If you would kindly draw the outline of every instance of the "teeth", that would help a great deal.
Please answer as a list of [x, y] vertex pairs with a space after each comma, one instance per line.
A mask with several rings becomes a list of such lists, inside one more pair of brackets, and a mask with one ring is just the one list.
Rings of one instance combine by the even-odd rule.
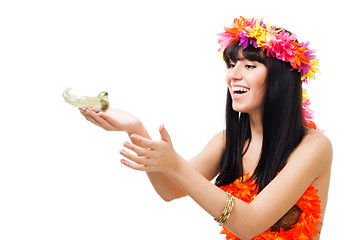
[[247, 92], [251, 89], [244, 87], [232, 87], [232, 90], [235, 91]]

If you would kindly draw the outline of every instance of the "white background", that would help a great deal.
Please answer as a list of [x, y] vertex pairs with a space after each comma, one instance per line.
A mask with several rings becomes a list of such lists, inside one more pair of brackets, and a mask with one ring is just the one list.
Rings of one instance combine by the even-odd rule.
[[334, 159], [328, 206], [321, 239], [352, 239], [357, 236], [359, 209], [358, 201], [359, 137], [357, 114], [359, 99], [358, 89], [359, 71], [358, 55], [357, 6], [355, 1], [199, 1], [192, 0], [176, 1], [97, 1], [93, 0], [29, 1], [8, 0], [0, 2], [0, 48], [1, 110], [0, 193], [0, 239], [164, 239], [224, 239], [212, 218], [189, 198], [164, 203], [156, 194], [144, 173], [131, 170], [121, 165], [119, 150], [128, 135], [117, 132], [107, 132], [87, 122], [77, 110], [66, 104], [61, 95], [67, 86], [91, 95], [103, 90], [108, 91], [111, 107], [126, 109], [141, 118], [154, 138], [159, 138], [158, 126], [164, 123], [171, 135], [176, 149], [183, 157], [189, 159], [200, 151], [211, 137], [224, 128], [224, 120], [226, 88], [224, 80], [225, 68], [219, 57], [216, 34], [231, 23], [235, 16], [262, 17], [274, 25], [284, 27], [297, 34], [300, 41], [311, 41], [310, 47], [316, 49], [322, 73], [308, 86], [317, 124], [333, 142]]

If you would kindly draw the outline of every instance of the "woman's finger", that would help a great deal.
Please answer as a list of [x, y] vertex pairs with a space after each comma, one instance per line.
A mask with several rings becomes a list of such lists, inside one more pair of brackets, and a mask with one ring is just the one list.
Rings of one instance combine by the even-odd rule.
[[122, 149], [120, 152], [121, 155], [130, 160], [133, 162], [138, 163], [136, 164], [141, 165], [145, 166], [147, 162], [146, 163], [146, 158], [137, 156], [126, 151]]
[[113, 130], [114, 128], [110, 123], [103, 118], [98, 115], [99, 114], [89, 109], [85, 109], [85, 113], [87, 114], [102, 126], [104, 129], [109, 130]]
[[165, 128], [163, 123], [159, 128], [159, 130], [161, 137], [162, 140], [167, 142], [170, 143], [171, 143], [171, 139], [169, 134], [167, 130]]
[[96, 125], [100, 127], [102, 127], [100, 123], [99, 123], [83, 110], [80, 109], [81, 114], [87, 119], [85, 120], [87, 120]]
[[138, 156], [149, 157], [148, 152], [149, 150], [138, 146], [129, 142], [126, 142], [122, 145], [125, 147], [131, 150], [137, 154]]
[[136, 134], [132, 134], [130, 137], [130, 138], [133, 143], [134, 144], [142, 148], [144, 148], [155, 149], [156, 145], [155, 142], [149, 139], [148, 139]]
[[146, 166], [136, 164], [131, 162], [124, 159], [121, 159], [120, 162], [126, 166], [132, 169], [140, 171], [146, 171]]
[[104, 129], [108, 131], [112, 131], [115, 130], [114, 126], [107, 121], [103, 118], [98, 115], [98, 114], [93, 111], [89, 109], [85, 109], [84, 111], [85, 117], [88, 116], [88, 118], [87, 119], [96, 125], [103, 128]]
[[99, 111], [98, 116], [106, 121], [111, 125], [113, 126], [116, 125], [117, 121], [109, 114], [107, 113], [111, 111], [111, 109], [110, 109], [106, 112], [100, 112]]

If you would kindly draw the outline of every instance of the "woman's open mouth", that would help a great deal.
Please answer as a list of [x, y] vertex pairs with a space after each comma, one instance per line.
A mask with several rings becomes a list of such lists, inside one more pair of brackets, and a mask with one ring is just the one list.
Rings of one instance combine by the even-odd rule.
[[246, 93], [251, 89], [246, 87], [241, 86], [243, 87], [232, 87], [233, 94], [241, 94], [239, 95]]

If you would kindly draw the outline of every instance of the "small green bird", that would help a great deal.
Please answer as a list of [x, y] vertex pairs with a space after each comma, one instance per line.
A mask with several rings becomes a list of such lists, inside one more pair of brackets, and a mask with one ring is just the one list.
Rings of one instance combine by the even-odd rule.
[[109, 109], [108, 93], [104, 91], [100, 92], [96, 97], [82, 96], [84, 97], [79, 98], [74, 95], [70, 93], [71, 88], [68, 88], [64, 90], [63, 95], [64, 98], [67, 103], [76, 107], [81, 108], [88, 108], [96, 112], [100, 112], [100, 111], [104, 112]]

